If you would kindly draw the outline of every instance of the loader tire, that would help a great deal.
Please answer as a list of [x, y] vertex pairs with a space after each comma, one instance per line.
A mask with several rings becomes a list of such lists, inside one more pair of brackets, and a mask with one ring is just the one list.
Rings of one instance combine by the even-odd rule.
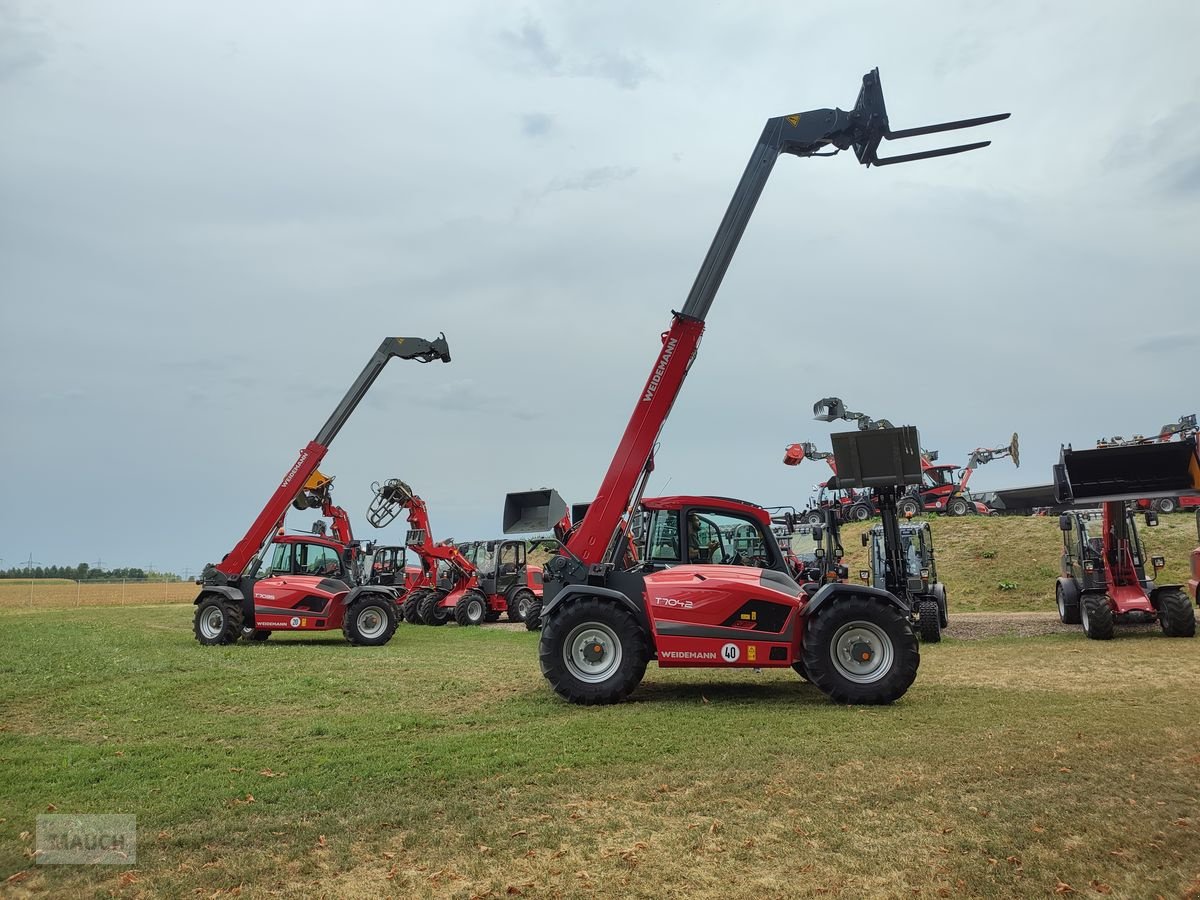
[[947, 505], [947, 512], [950, 516], [957, 517], [962, 517], [967, 515], [972, 511], [972, 507], [968, 501], [962, 497], [953, 497]]
[[444, 596], [443, 592], [430, 590], [425, 593], [420, 602], [418, 615], [420, 622], [427, 625], [438, 626], [445, 625], [449, 617], [447, 613], [441, 609], [440, 604]]
[[1171, 514], [1178, 510], [1179, 504], [1175, 498], [1171, 497], [1163, 497], [1158, 499], [1153, 503], [1157, 511], [1163, 514]]
[[806, 512], [803, 517], [803, 524], [812, 525], [822, 525], [824, 522], [824, 516], [822, 511], [818, 510], [811, 510], [813, 511]]
[[526, 588], [522, 588], [512, 594], [508, 600], [507, 615], [510, 622], [525, 622], [530, 605], [536, 599], [536, 595], [530, 590]]
[[421, 600], [426, 592], [426, 589], [418, 589], [411, 592], [405, 597], [401, 607], [402, 618], [406, 623], [413, 624], [420, 624], [419, 611], [419, 605]]
[[874, 511], [870, 507], [865, 504], [853, 504], [846, 510], [846, 517], [848, 521], [855, 522], [864, 522], [869, 520], [874, 515]]
[[454, 618], [459, 626], [475, 626], [480, 625], [485, 621], [488, 610], [487, 598], [480, 591], [472, 590], [466, 592], [458, 601], [454, 608]]
[[540, 631], [542, 628], [542, 618], [541, 613], [543, 605], [543, 599], [535, 596], [527, 605], [524, 621], [527, 631]]
[[1080, 598], [1078, 588], [1074, 582], [1070, 580], [1060, 579], [1056, 586], [1056, 602], [1060, 621], [1064, 624], [1076, 625], [1081, 623], [1081, 617]]
[[1114, 632], [1114, 617], [1107, 596], [1099, 594], [1088, 594], [1082, 598], [1080, 607], [1081, 621], [1084, 631], [1088, 638], [1095, 640], [1109, 640], [1113, 638]]
[[802, 661], [810, 681], [836, 702], [848, 704], [889, 704], [903, 696], [915, 679], [920, 661], [920, 652], [918, 642], [906, 617], [889, 604], [873, 599], [847, 596], [822, 607], [807, 624], [802, 647]]
[[1196, 633], [1196, 621], [1194, 609], [1188, 596], [1184, 591], [1177, 589], [1168, 589], [1158, 592], [1159, 610], [1159, 622], [1165, 636], [1172, 637], [1194, 637]]
[[398, 626], [398, 617], [394, 601], [386, 595], [374, 593], [366, 593], [353, 600], [346, 608], [342, 626], [343, 634], [350, 644], [357, 646], [380, 646], [389, 642]]
[[235, 643], [242, 636], [243, 612], [240, 604], [223, 596], [210, 593], [198, 604], [194, 617], [193, 629], [196, 640], [204, 646], [226, 645]]
[[901, 498], [897, 503], [897, 513], [901, 518], [919, 515], [923, 510], [921, 502], [914, 497], [908, 496]]
[[615, 704], [628, 696], [642, 680], [650, 656], [646, 632], [628, 610], [610, 599], [580, 598], [559, 604], [544, 625], [539, 644], [539, 662], [542, 673], [557, 694], [570, 702], [583, 705]]
[[933, 599], [920, 600], [917, 605], [918, 613], [918, 628], [920, 639], [923, 643], [936, 643], [941, 641], [941, 630], [940, 613], [937, 601]]

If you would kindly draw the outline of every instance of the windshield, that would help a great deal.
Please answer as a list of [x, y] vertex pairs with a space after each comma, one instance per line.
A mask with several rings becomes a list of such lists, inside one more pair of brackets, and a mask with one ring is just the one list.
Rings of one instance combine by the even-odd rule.
[[[907, 576], [919, 578], [922, 566], [922, 537], [920, 531], [910, 530], [901, 530], [901, 547]], [[884, 572], [886, 563], [883, 536], [881, 530], [873, 530], [872, 535], [872, 568], [877, 578]]]

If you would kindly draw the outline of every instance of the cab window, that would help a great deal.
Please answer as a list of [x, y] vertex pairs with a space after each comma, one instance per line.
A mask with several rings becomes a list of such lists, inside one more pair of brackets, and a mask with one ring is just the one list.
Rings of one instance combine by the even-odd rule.
[[296, 549], [296, 574], [323, 576], [336, 576], [340, 574], [341, 568], [339, 554], [333, 549], [324, 545], [310, 544], [297, 544]]
[[768, 548], [766, 538], [759, 523], [749, 518], [728, 513], [711, 511], [691, 511], [688, 515], [688, 561], [694, 563], [728, 564], [770, 568], [774, 556]]
[[292, 544], [278, 543], [271, 545], [265, 557], [267, 563], [262, 567], [260, 574], [264, 577], [281, 574], [291, 574]]
[[682, 559], [680, 547], [679, 520], [679, 512], [672, 510], [654, 510], [646, 530], [647, 540], [647, 558], [649, 562], [676, 563]]

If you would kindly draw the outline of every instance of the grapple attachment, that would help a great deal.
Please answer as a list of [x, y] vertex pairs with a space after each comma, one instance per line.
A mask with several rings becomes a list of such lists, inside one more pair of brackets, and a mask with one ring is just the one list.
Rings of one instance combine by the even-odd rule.
[[378, 481], [371, 485], [376, 495], [369, 506], [366, 516], [368, 523], [377, 528], [382, 528], [394, 521], [413, 499], [415, 495], [410, 486], [399, 479], [390, 479], [381, 485]]
[[519, 534], [550, 532], [563, 518], [567, 513], [567, 505], [555, 489], [541, 489], [530, 491], [510, 493], [505, 498], [503, 518], [503, 534]]
[[1197, 458], [1197, 443], [1194, 437], [1180, 442], [1115, 445], [1076, 451], [1068, 447], [1062, 450], [1059, 464], [1054, 466], [1055, 495], [1058, 502], [1079, 504], [1193, 494], [1200, 494], [1200, 462]]
[[921, 484], [922, 474], [919, 435], [914, 426], [866, 431], [836, 433], [831, 436], [837, 468], [837, 484], [839, 488], [881, 488], [891, 486]]
[[835, 396], [818, 400], [813, 406], [814, 418], [819, 421], [829, 422], [847, 419], [847, 410], [843, 401]]

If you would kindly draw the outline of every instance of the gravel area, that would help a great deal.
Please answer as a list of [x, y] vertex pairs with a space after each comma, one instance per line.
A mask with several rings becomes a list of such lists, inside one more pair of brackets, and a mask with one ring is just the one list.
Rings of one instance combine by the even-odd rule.
[[[946, 636], [954, 639], [967, 640], [1005, 636], [1034, 636], [1063, 633], [1082, 634], [1082, 627], [1078, 625], [1065, 625], [1060, 622], [1056, 612], [1030, 612], [990, 613], [986, 612], [960, 613], [951, 612]], [[1158, 629], [1156, 624], [1141, 625], [1119, 625], [1119, 629], [1129, 631]]]

